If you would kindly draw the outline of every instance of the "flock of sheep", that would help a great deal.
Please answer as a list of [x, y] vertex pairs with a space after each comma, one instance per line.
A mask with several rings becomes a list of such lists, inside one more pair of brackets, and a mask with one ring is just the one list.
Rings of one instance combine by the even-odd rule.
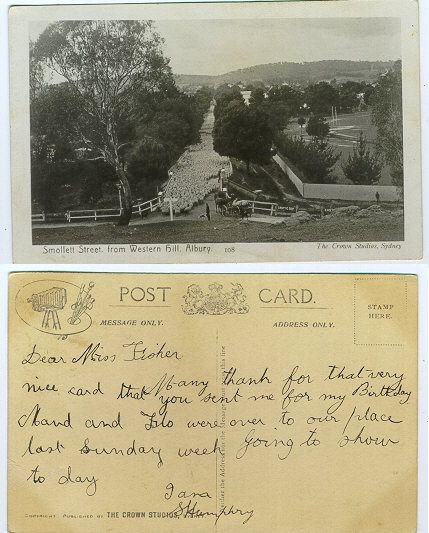
[[[212, 131], [214, 118], [210, 111], [206, 116], [201, 131], [201, 141], [197, 144], [189, 146], [176, 163], [170, 170], [170, 179], [164, 191], [166, 199], [173, 199], [174, 214], [190, 212], [194, 205], [202, 202], [212, 191], [219, 187], [218, 177], [220, 169], [229, 167], [229, 158], [218, 155], [213, 149]], [[161, 208], [164, 214], [169, 214], [169, 202], [165, 200]]]

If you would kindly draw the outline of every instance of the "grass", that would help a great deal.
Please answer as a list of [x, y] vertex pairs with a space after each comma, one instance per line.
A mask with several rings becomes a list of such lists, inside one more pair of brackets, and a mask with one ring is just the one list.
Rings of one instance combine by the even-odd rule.
[[[297, 192], [294, 186], [280, 168], [274, 162], [264, 165], [259, 165], [252, 163], [250, 166], [250, 174], [247, 173], [246, 165], [242, 162], [233, 159], [233, 172], [231, 179], [237, 183], [246, 187], [252, 190], [262, 190], [262, 194], [265, 196], [264, 201], [280, 202], [284, 204], [283, 191], [296, 196]], [[281, 184], [282, 189], [280, 189], [277, 183]]]
[[188, 220], [127, 227], [121, 227], [110, 224], [55, 228], [33, 228], [33, 245], [74, 244], [90, 244], [161, 243], [196, 243], [221, 242], [229, 243], [252, 242], [332, 242], [347, 241], [351, 242], [370, 241], [402, 241], [404, 237], [402, 217], [377, 217], [369, 219], [346, 218], [314, 220], [298, 226], [290, 227], [252, 222], [244, 223], [236, 219], [227, 218], [213, 222]]
[[[363, 111], [354, 113], [339, 115], [337, 124], [331, 124], [331, 118], [327, 117], [331, 130], [331, 135], [328, 139], [329, 144], [342, 154], [333, 168], [333, 172], [337, 177], [337, 183], [350, 184], [351, 182], [346, 178], [342, 169], [342, 165], [347, 161], [349, 155], [353, 153], [353, 149], [359, 136], [361, 130], [368, 142], [367, 146], [373, 153], [375, 149], [376, 130], [371, 121], [370, 111]], [[379, 185], [392, 185], [392, 179], [390, 173], [389, 165], [384, 165], [381, 175]], [[298, 124], [294, 122], [288, 126], [289, 133], [300, 136], [301, 130]], [[304, 139], [309, 139], [304, 127], [303, 131], [304, 135]]]
[[267, 201], [269, 199], [276, 201], [278, 196], [278, 190], [273, 181], [258, 165], [252, 164], [250, 166], [250, 172], [247, 173], [246, 165], [242, 162], [235, 159], [232, 160], [233, 168], [233, 173], [231, 176], [231, 180], [252, 190], [262, 190], [262, 192], [266, 197]]

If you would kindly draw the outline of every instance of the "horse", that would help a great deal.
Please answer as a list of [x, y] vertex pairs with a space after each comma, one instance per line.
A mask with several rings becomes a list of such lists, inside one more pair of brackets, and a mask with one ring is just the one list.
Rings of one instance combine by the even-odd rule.
[[251, 214], [251, 203], [247, 200], [234, 200], [231, 205], [231, 209], [233, 213], [234, 212], [243, 219], [245, 218], [249, 218]]
[[220, 191], [215, 194], [215, 206], [216, 212], [220, 212], [223, 216], [225, 215], [229, 204], [233, 201], [233, 196], [227, 195], [229, 194], [225, 191]]

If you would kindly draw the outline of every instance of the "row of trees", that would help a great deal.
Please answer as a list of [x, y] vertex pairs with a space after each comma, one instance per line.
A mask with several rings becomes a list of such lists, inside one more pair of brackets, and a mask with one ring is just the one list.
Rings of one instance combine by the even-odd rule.
[[372, 121], [377, 131], [376, 142], [376, 149], [382, 161], [390, 167], [390, 172], [394, 185], [402, 189], [404, 184], [403, 153], [402, 85], [402, 74], [401, 61], [397, 61], [392, 68], [388, 70], [385, 74], [379, 77], [370, 98]]
[[[285, 85], [278, 85], [267, 88], [262, 84], [252, 87], [252, 98], [260, 99], [265, 98], [267, 102], [280, 104], [287, 106], [289, 115], [295, 117], [301, 115], [307, 115], [311, 113], [324, 115], [331, 114], [331, 108], [336, 107], [338, 112], [346, 113], [351, 112], [363, 104], [368, 104], [374, 87], [366, 82], [362, 81], [347, 81], [341, 84], [334, 84], [323, 81], [316, 83], [310, 84], [304, 88], [297, 86]], [[217, 92], [228, 90], [240, 91], [239, 85], [231, 87], [224, 85], [217, 89]]]
[[[287, 85], [272, 88], [267, 92], [260, 86], [252, 89], [248, 106], [245, 105], [239, 86], [220, 86], [216, 92], [214, 147], [219, 153], [235, 157], [246, 162], [248, 169], [250, 162], [264, 164], [269, 161], [273, 144], [301, 170], [309, 181], [320, 183], [333, 183], [336, 179], [332, 169], [341, 156], [327, 142], [330, 128], [324, 116], [339, 96], [344, 108], [352, 109], [356, 103], [356, 94], [364, 94], [376, 131], [375, 150], [369, 148], [367, 140], [361, 131], [352, 153], [341, 166], [346, 178], [357, 184], [375, 184], [379, 182], [384, 164], [389, 166], [393, 184], [403, 188], [403, 173], [401, 63], [397, 61], [391, 70], [380, 76], [373, 86], [355, 82], [346, 82], [337, 88], [325, 82], [310, 85], [305, 93]], [[304, 126], [312, 141], [308, 142], [290, 136], [284, 131], [290, 118], [297, 115], [301, 131]], [[309, 103], [308, 117], [302, 116], [304, 95]]]
[[394, 185], [403, 191], [404, 181], [403, 158], [403, 129], [402, 106], [402, 68], [401, 61], [397, 61], [387, 72], [379, 76], [371, 91], [368, 100], [372, 122], [376, 130], [375, 153], [368, 149], [366, 140], [361, 132], [356, 146], [352, 153], [342, 167], [346, 177], [357, 183], [366, 184], [376, 184], [380, 179], [383, 165], [389, 166], [390, 174]]
[[[286, 156], [304, 175], [307, 181], [313, 183], [334, 183], [337, 179], [333, 171], [335, 165], [340, 157], [340, 153], [327, 143], [325, 139], [315, 137], [309, 142], [305, 142], [302, 138], [294, 137], [281, 133], [276, 139], [276, 144], [280, 152]], [[359, 137], [352, 152], [341, 166], [346, 178], [355, 184], [364, 185], [375, 185], [380, 180], [383, 164], [379, 156], [371, 152], [367, 145], [367, 141], [361, 131]]]
[[[244, 102], [241, 92], [237, 86], [222, 86], [216, 92], [217, 100], [215, 111], [214, 148], [222, 155], [228, 155], [244, 161], [249, 172], [250, 163], [266, 164], [270, 161], [273, 145], [301, 170], [307, 180], [316, 183], [333, 183], [337, 179], [332, 169], [341, 156], [327, 141], [330, 128], [323, 115], [311, 115], [308, 119], [298, 120], [302, 127], [305, 123], [307, 133], [313, 138], [309, 143], [300, 138], [291, 136], [284, 132], [291, 115], [299, 110], [299, 102], [296, 91], [287, 86], [283, 86], [270, 91], [266, 97], [263, 89], [259, 87], [252, 90], [248, 107]], [[381, 170], [377, 159], [370, 154], [362, 135], [358, 147], [344, 168], [345, 175], [355, 183], [372, 183], [379, 179]]]
[[31, 47], [30, 60], [31, 134], [32, 150], [32, 183], [33, 191], [44, 207], [49, 209], [49, 202], [55, 201], [53, 191], [58, 184], [67, 179], [71, 182], [82, 179], [81, 189], [86, 198], [95, 199], [100, 196], [103, 184], [109, 181], [118, 185], [122, 197], [123, 211], [120, 223], [127, 224], [130, 220], [133, 195], [153, 189], [167, 177], [167, 170], [187, 145], [197, 141], [204, 114], [212, 98], [212, 90], [202, 89], [192, 96], [183, 95], [176, 87], [168, 59], [164, 57], [162, 49], [163, 42], [150, 21], [67, 21], [50, 24]]
[[[217, 99], [215, 108], [214, 149], [222, 155], [231, 156], [244, 161], [249, 172], [250, 163], [267, 164], [271, 158], [273, 145], [302, 171], [307, 180], [314, 183], [334, 183], [336, 179], [333, 169], [341, 154], [328, 144], [329, 125], [322, 115], [311, 115], [307, 121], [300, 122], [302, 127], [306, 122], [306, 130], [313, 140], [307, 142], [302, 138], [290, 136], [284, 130], [289, 119], [289, 111], [284, 102], [266, 98], [261, 88], [254, 89], [251, 94], [248, 105], [246, 105], [240, 91], [235, 87], [223, 88], [217, 91]], [[371, 154], [362, 132], [354, 150], [343, 167], [346, 177], [355, 183], [366, 184], [376, 183], [380, 179], [382, 166], [377, 156]]]

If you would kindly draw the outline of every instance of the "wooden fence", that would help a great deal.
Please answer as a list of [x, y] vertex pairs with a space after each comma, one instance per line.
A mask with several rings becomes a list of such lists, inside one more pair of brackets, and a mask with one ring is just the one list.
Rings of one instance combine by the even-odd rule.
[[277, 203], [266, 202], [258, 201], [249, 201], [251, 208], [252, 214], [258, 213], [270, 216], [289, 216], [298, 211], [298, 205], [290, 206], [281, 206]]

